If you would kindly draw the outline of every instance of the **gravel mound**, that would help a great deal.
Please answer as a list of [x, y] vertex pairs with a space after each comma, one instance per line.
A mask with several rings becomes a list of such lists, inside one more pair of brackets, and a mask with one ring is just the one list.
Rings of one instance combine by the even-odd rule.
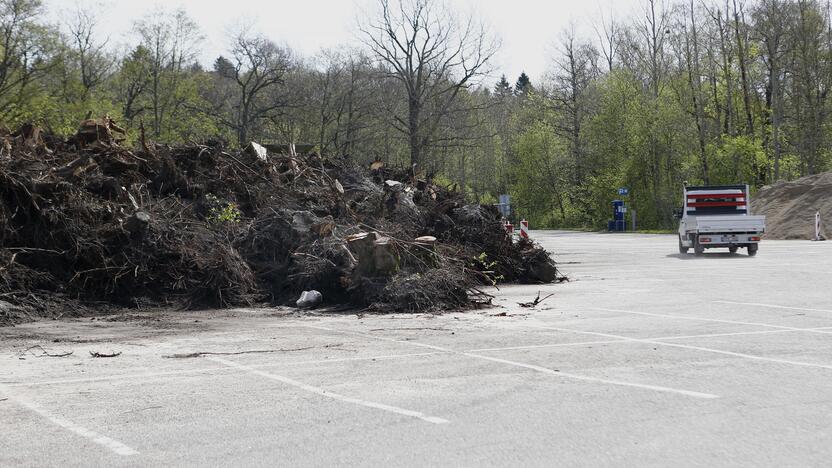
[[813, 239], [815, 234], [815, 213], [820, 212], [822, 225], [821, 231], [822, 236], [827, 237], [832, 231], [832, 193], [832, 171], [805, 177], [792, 181], [780, 181], [774, 184], [762, 187], [752, 201], [752, 213], [766, 216], [766, 239]]

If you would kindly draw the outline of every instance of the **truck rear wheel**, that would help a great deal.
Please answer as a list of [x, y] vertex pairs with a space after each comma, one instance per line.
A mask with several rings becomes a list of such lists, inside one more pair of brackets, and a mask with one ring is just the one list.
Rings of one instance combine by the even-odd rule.
[[687, 253], [689, 249], [688, 247], [684, 247], [683, 245], [681, 236], [679, 236], [679, 253], [682, 254], [687, 254]]
[[700, 244], [698, 236], [697, 235], [694, 239], [694, 254], [698, 256], [703, 255], [705, 250], [704, 245]]
[[748, 250], [748, 255], [750, 256], [754, 256], [757, 254], [758, 248], [758, 244], [749, 244], [747, 248]]

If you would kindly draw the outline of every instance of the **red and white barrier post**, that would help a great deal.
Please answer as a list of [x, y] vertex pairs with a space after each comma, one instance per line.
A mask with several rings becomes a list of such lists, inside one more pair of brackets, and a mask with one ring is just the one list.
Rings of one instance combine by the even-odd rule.
[[528, 221], [524, 219], [520, 221], [520, 238], [524, 239], [528, 239], [529, 237], [529, 228]]
[[510, 221], [506, 220], [504, 224], [507, 233], [510, 237], [513, 236], [514, 232], [514, 227], [512, 223]]
[[815, 241], [820, 241], [821, 237], [820, 236], [821, 224], [820, 219], [820, 215], [819, 210], [817, 213], [816, 211], [815, 222]]

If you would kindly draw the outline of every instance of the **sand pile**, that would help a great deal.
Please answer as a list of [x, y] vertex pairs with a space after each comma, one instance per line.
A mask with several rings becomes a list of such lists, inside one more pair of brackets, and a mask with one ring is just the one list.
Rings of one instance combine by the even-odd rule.
[[762, 187], [752, 201], [752, 214], [766, 215], [766, 239], [813, 239], [815, 234], [815, 214], [820, 211], [821, 219], [821, 234], [827, 239], [832, 233], [832, 171], [801, 178], [790, 182], [780, 181], [774, 184]]

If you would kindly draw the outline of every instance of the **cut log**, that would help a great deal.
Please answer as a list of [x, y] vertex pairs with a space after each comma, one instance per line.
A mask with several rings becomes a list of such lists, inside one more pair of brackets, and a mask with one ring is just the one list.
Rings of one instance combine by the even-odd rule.
[[347, 240], [349, 248], [356, 258], [358, 263], [353, 273], [359, 276], [372, 277], [388, 276], [396, 272], [399, 268], [399, 256], [391, 239], [386, 237], [381, 236], [376, 233], [369, 233], [364, 232], [348, 236]]

